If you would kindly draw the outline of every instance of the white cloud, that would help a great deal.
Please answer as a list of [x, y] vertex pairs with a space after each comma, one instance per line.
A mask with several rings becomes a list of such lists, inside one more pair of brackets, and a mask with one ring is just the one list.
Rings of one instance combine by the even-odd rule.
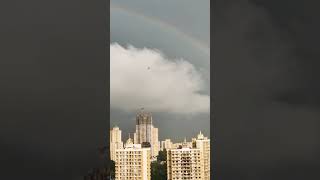
[[184, 114], [189, 113], [198, 113], [209, 112], [209, 95], [198, 94], [203, 88], [203, 81], [193, 65], [184, 60], [169, 60], [160, 52], [156, 50], [144, 48], [145, 49], [138, 49], [131, 46], [125, 47], [120, 46], [119, 44], [114, 43], [110, 45], [110, 68], [111, 66], [110, 72], [111, 82], [110, 86], [111, 94], [111, 107], [114, 108], [127, 111], [135, 111], [143, 107], [152, 112], [164, 112]]

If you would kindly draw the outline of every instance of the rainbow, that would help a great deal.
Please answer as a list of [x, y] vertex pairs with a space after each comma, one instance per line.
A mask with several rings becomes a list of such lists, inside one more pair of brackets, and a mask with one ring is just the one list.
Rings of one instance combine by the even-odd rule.
[[110, 10], [113, 11], [113, 10], [117, 11], [121, 11], [122, 13], [126, 13], [137, 18], [139, 18], [147, 22], [156, 26], [158, 26], [171, 32], [178, 35], [179, 36], [183, 39], [188, 41], [191, 45], [198, 49], [202, 52], [209, 56], [210, 54], [210, 47], [207, 46], [200, 41], [193, 37], [180, 30], [173, 25], [165, 22], [153, 17], [147, 16], [127, 8], [122, 7], [117, 5], [112, 4]]

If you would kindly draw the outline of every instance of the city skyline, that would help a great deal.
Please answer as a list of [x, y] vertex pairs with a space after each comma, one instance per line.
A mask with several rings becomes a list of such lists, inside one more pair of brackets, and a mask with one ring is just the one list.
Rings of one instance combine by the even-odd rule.
[[[195, 133], [187, 133], [189, 134], [188, 136], [186, 132], [186, 136], [182, 136], [178, 138], [182, 140], [174, 140], [174, 137], [170, 138], [170, 137], [162, 139], [159, 139], [160, 145], [161, 148], [163, 146], [161, 144], [165, 143], [166, 140], [170, 140], [171, 143], [176, 144], [180, 144], [185, 140], [192, 140], [192, 139], [195, 135], [200, 133], [206, 136], [206, 137], [210, 137], [210, 134], [206, 135], [206, 133], [203, 133], [201, 130]], [[124, 142], [129, 139], [133, 139], [131, 135], [135, 133], [127, 133], [127, 136], [123, 136], [123, 135], [122, 133], [121, 141]], [[111, 130], [114, 128], [119, 128], [123, 133], [123, 131], [120, 126], [115, 125], [117, 126], [110, 127], [110, 131]], [[161, 150], [163, 149], [159, 149]]]
[[[110, 17], [110, 141], [110, 157], [115, 163], [115, 179], [136, 179], [140, 180], [163, 179], [169, 180], [195, 178], [205, 180], [210, 180], [210, 139], [204, 138], [202, 131], [210, 137], [210, 41], [210, 7], [210, 0], [202, 0], [195, 2], [191, 0], [161, 1], [139, 0], [133, 2], [129, 0], [111, 0]], [[182, 158], [178, 159], [173, 155], [173, 159], [167, 157], [172, 151]], [[159, 10], [160, 7], [166, 9], [166, 14]], [[185, 157], [185, 152], [189, 152], [189, 156]], [[181, 9], [181, 3], [186, 5]]]
[[[196, 133], [188, 133], [188, 136], [186, 132], [186, 136], [177, 137], [180, 139], [177, 140], [176, 141], [174, 137], [170, 137], [162, 139], [159, 138], [160, 146], [161, 147], [162, 147], [161, 143], [163, 142], [163, 143], [167, 140], [171, 140], [171, 143], [175, 144], [174, 143], [178, 144], [182, 142], [184, 141], [182, 140], [192, 140], [192, 139], [194, 136], [195, 135], [199, 133], [199, 132], [202, 133], [208, 137], [210, 137], [210, 134], [206, 135], [206, 133], [203, 133], [201, 130]], [[123, 134], [121, 139], [123, 143], [124, 142], [129, 139], [133, 139], [131, 135], [135, 133], [127, 133], [127, 136], [123, 136]], [[120, 129], [122, 128], [118, 126], [112, 126], [114, 127], [110, 127], [110, 131], [111, 130], [114, 128], [119, 128], [122, 132], [124, 131]]]
[[[154, 125], [163, 131], [159, 135], [160, 140], [169, 137], [186, 137], [191, 138], [190, 134], [185, 135], [183, 129], [191, 127], [190, 131], [194, 134], [200, 131], [210, 135], [210, 41], [209, 23], [210, 17], [210, 0], [201, 0], [196, 2], [189, 0], [165, 1], [157, 1], [138, 0], [134, 2], [127, 0], [110, 0], [110, 6], [110, 80], [110, 126], [120, 125], [126, 136], [129, 132], [134, 132], [134, 113], [143, 106], [154, 115]], [[162, 13], [159, 8], [166, 9], [166, 14]], [[180, 8], [182, 2], [185, 8]], [[182, 140], [181, 138], [175, 140]]]
[[[135, 144], [141, 144], [142, 141], [138, 143], [135, 137], [137, 132], [137, 124], [134, 125], [133, 129], [136, 129], [131, 132], [124, 132], [122, 129], [122, 127], [116, 124], [117, 125], [110, 126], [110, 143], [115, 142], [120, 142], [121, 140], [122, 144], [123, 147], [124, 145], [123, 141], [124, 142], [128, 140], [129, 139], [133, 139], [131, 140], [136, 141]], [[199, 131], [201, 136], [205, 136], [206, 133], [202, 133], [204, 132], [202, 130], [198, 131], [195, 133], [189, 133], [193, 131], [188, 131], [186, 130], [185, 136], [178, 137], [178, 139], [175, 139], [175, 137], [159, 138], [158, 139], [161, 148], [159, 148], [159, 152], [161, 150], [162, 146], [161, 144], [167, 140], [170, 140], [170, 143], [178, 143], [182, 142], [187, 139], [191, 139], [191, 141], [195, 134], [198, 134], [199, 136]], [[152, 113], [143, 111], [143, 113], [150, 115], [151, 119], [153, 119], [153, 117]], [[142, 111], [136, 113], [136, 118], [138, 117], [140, 112]], [[160, 134], [161, 134], [161, 129], [159, 132], [157, 129], [157, 133]], [[154, 122], [151, 120], [150, 124], [151, 122], [152, 127], [154, 127], [152, 123]], [[137, 123], [138, 120], [136, 119], [133, 121]], [[208, 133], [206, 137], [210, 137], [210, 133], [209, 135]], [[142, 136], [147, 136], [146, 134]]]
[[174, 143], [169, 139], [162, 140], [154, 139], [154, 134], [152, 131], [153, 126], [152, 121], [152, 114], [148, 112], [139, 111], [136, 116], [136, 130], [133, 140], [130, 136], [127, 138], [123, 138], [121, 128], [117, 126], [110, 128], [110, 157], [114, 162], [114, 169], [115, 179], [128, 179], [150, 180], [161, 175], [155, 172], [163, 171], [162, 179], [172, 180], [177, 179], [195, 179], [210, 180], [210, 138], [206, 137], [201, 131], [189, 141], [185, 138], [183, 142]]
[[[136, 126], [135, 122], [136, 122], [135, 116], [137, 113], [138, 112], [134, 112], [130, 114], [133, 117], [128, 117], [128, 120], [126, 124], [118, 123], [120, 121], [111, 121], [114, 123], [110, 123], [110, 129], [114, 129], [112, 128], [117, 127], [121, 130], [122, 133], [121, 140], [124, 141], [128, 139], [129, 138], [134, 138], [134, 135], [136, 131]], [[162, 139], [163, 140], [170, 139], [174, 141], [172, 142], [182, 142], [185, 138], [190, 139], [196, 134], [197, 134], [200, 132], [207, 134], [208, 137], [210, 137], [210, 131], [208, 132], [205, 130], [198, 128], [193, 128], [187, 127], [188, 129], [187, 134], [186, 132], [180, 136], [169, 136], [160, 131], [159, 132], [159, 137], [160, 143]], [[153, 114], [155, 113], [151, 113], [152, 116], [154, 120], [153, 121], [154, 124], [157, 128], [159, 123], [154, 115]]]

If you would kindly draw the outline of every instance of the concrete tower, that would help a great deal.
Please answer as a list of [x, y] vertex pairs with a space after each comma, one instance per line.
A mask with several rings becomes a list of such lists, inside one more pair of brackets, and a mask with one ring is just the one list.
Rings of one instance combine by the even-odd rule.
[[118, 128], [120, 127], [115, 126], [114, 128], [110, 130], [110, 159], [114, 161], [115, 159], [115, 151], [118, 149], [122, 149], [123, 147], [122, 137], [122, 133], [120, 129]]
[[148, 142], [151, 146], [151, 157], [154, 158], [158, 155], [160, 147], [159, 148], [158, 133], [158, 128], [155, 128], [153, 125], [152, 117], [151, 113], [147, 112], [144, 112], [143, 109], [141, 111], [137, 113], [136, 118], [136, 130], [134, 134], [134, 143], [136, 144], [140, 144]]

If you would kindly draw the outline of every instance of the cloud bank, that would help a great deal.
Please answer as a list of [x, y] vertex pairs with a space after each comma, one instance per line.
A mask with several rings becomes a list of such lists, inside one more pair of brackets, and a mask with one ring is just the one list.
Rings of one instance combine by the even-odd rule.
[[110, 82], [110, 91], [111, 107], [114, 108], [126, 111], [135, 111], [143, 107], [152, 112], [165, 112], [183, 114], [205, 113], [209, 111], [210, 102], [209, 95], [199, 93], [204, 87], [204, 83], [200, 74], [192, 64], [182, 59], [171, 60], [166, 58], [160, 51], [146, 48], [138, 49], [132, 46], [124, 47], [116, 43], [110, 44]]

